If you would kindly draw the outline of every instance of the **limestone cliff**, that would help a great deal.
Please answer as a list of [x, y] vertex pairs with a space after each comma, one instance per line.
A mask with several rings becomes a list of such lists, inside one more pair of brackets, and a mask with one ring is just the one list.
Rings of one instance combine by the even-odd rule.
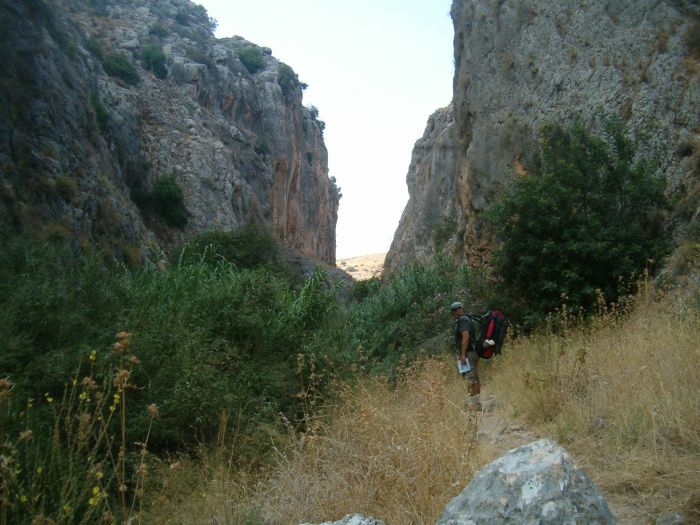
[[[340, 192], [328, 177], [327, 152], [317, 114], [301, 105], [303, 86], [292, 69], [276, 60], [269, 51], [241, 38], [215, 39], [211, 21], [202, 7], [185, 0], [0, 0], [0, 49], [5, 63], [0, 95], [0, 216], [16, 230], [37, 230], [44, 234], [115, 247], [115, 252], [140, 257], [148, 247], [157, 249], [179, 242], [202, 230], [232, 230], [251, 223], [267, 225], [286, 246], [325, 262], [335, 263], [335, 229]], [[170, 177], [181, 188], [188, 219], [185, 228], [170, 227], [142, 205], [156, 181]]]
[[[454, 0], [451, 12], [454, 26], [455, 73], [452, 109], [440, 110], [430, 118], [424, 137], [416, 143], [407, 181], [410, 197], [387, 258], [386, 270], [389, 275], [414, 258], [423, 259], [439, 251], [450, 253], [459, 260], [477, 264], [484, 250], [481, 214], [493, 196], [495, 188], [514, 173], [527, 168], [537, 141], [538, 129], [548, 121], [568, 124], [578, 116], [586, 120], [598, 112], [621, 115], [631, 129], [643, 135], [644, 152], [658, 159], [670, 194], [691, 196], [696, 194], [700, 183], [700, 12], [699, 3], [668, 0], [615, 0], [571, 2], [520, 0]], [[685, 199], [685, 210], [676, 214], [681, 230], [697, 218], [700, 200]]]

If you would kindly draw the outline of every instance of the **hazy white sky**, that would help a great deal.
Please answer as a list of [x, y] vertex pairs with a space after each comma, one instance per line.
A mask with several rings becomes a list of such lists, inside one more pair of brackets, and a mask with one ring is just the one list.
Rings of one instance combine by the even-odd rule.
[[335, 177], [342, 191], [337, 228], [337, 259], [387, 251], [408, 198], [405, 180], [414, 142], [422, 135], [429, 115], [450, 102], [452, 94], [453, 55], [452, 44], [453, 31], [449, 14], [450, 0], [193, 0], [203, 5], [218, 22], [217, 37], [241, 36], [258, 45], [270, 47], [274, 56], [292, 67], [302, 81], [309, 85], [304, 94], [304, 105], [316, 105], [326, 126], [324, 137], [329, 157], [329, 175]]

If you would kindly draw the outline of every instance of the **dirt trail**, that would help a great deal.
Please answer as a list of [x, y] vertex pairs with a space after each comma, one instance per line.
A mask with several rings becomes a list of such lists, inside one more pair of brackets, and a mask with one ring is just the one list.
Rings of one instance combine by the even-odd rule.
[[[501, 411], [495, 398], [482, 395], [482, 402], [485, 410], [479, 414], [476, 440], [480, 444], [488, 445], [489, 449], [493, 449], [493, 455], [494, 459], [503, 455], [512, 449], [539, 439], [543, 436], [526, 429], [521, 425], [505, 416]], [[617, 520], [619, 525], [643, 525], [654, 522], [623, 497], [606, 493], [602, 491], [608, 503], [610, 510]]]

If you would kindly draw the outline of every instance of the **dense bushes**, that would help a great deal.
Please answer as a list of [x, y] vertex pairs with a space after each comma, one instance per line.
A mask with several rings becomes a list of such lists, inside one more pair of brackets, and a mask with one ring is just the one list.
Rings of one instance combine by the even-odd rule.
[[140, 77], [134, 66], [130, 63], [126, 57], [116, 54], [111, 54], [106, 56], [103, 62], [103, 68], [108, 75], [118, 78], [130, 85], [138, 85], [140, 81]]
[[146, 190], [138, 185], [136, 189], [133, 189], [131, 197], [146, 217], [151, 217], [155, 216], [159, 218], [167, 225], [175, 228], [182, 229], [186, 226], [188, 219], [188, 215], [184, 200], [183, 193], [174, 176], [164, 176], [156, 179], [152, 186], [151, 190]]
[[159, 45], [146, 45], [141, 52], [141, 60], [144, 68], [152, 71], [157, 78], [162, 79], [166, 79], [168, 72], [165, 66], [166, 57]]
[[238, 269], [224, 260], [177, 263], [163, 273], [148, 266], [136, 273], [120, 267], [107, 268], [99, 257], [77, 255], [68, 249], [35, 242], [9, 241], [2, 253], [2, 302], [0, 316], [0, 367], [16, 385], [16, 395], [39, 400], [46, 392], [59, 399], [66, 381], [93, 350], [97, 353], [94, 365], [108, 378], [115, 364], [110, 348], [113, 334], [122, 329], [132, 333], [130, 352], [139, 360], [130, 379], [138, 388], [131, 391], [129, 417], [137, 430], [142, 430], [148, 403], [159, 405], [162, 423], [152, 433], [153, 448], [174, 450], [217, 432], [219, 411], [227, 410], [240, 415], [242, 424], [249, 418], [270, 418], [281, 410], [294, 412], [296, 380], [296, 360], [311, 331], [321, 328], [334, 312], [334, 298], [320, 270], [297, 290], [287, 280], [264, 269]]
[[247, 69], [249, 73], [253, 74], [265, 68], [266, 64], [263, 55], [259, 48], [252, 46], [247, 46], [237, 50], [237, 54], [239, 59]]
[[[5, 237], [0, 257], [0, 370], [12, 385], [9, 402], [0, 408], [0, 431], [12, 458], [23, 457], [23, 468], [6, 479], [15, 496], [34, 497], [30, 489], [50, 481], [42, 490], [70, 506], [72, 521], [78, 522], [100, 505], [127, 509], [117, 488], [124, 482], [130, 502], [136, 496], [142, 475], [139, 442], [155, 453], [193, 452], [197, 444], [215, 441], [223, 417], [236, 429], [236, 461], [252, 464], [263, 461], [271, 443], [267, 436], [271, 428], [287, 423], [303, 429], [314, 399], [321, 400], [330, 381], [379, 366], [386, 371], [415, 357], [421, 345], [428, 351], [440, 351], [444, 346], [423, 341], [443, 332], [451, 322], [445, 306], [455, 297], [468, 301], [475, 292], [473, 274], [443, 262], [431, 267], [416, 265], [404, 270], [388, 286], [369, 285], [363, 301], [341, 310], [321, 268], [299, 284], [278, 268], [277, 250], [268, 233], [256, 226], [232, 234], [210, 233], [200, 235], [171, 258], [171, 264], [163, 271], [149, 264], [137, 271], [105, 262], [100, 255], [78, 254], [71, 247]], [[0, 499], [17, 523], [30, 515]], [[67, 440], [80, 435], [80, 447], [69, 453]], [[123, 467], [117, 449], [120, 443], [128, 444]], [[57, 505], [48, 505], [53, 517], [64, 511]], [[27, 419], [25, 409], [31, 399], [33, 419]], [[50, 463], [51, 479], [38, 480], [39, 472], [48, 473]], [[129, 333], [115, 343], [114, 334], [124, 331]], [[25, 440], [34, 433], [48, 439]], [[69, 426], [82, 421], [88, 426]]]
[[278, 247], [270, 232], [265, 227], [258, 225], [249, 225], [233, 232], [211, 231], [198, 234], [175, 254], [181, 264], [190, 264], [198, 262], [202, 262], [215, 265], [222, 261], [230, 263], [239, 268], [253, 268], [278, 264]]
[[651, 162], [637, 158], [635, 146], [618, 120], [606, 119], [601, 136], [596, 136], [579, 123], [566, 130], [554, 125], [542, 129], [541, 151], [532, 174], [517, 178], [505, 192], [503, 199], [492, 209], [490, 224], [499, 226], [494, 232], [500, 243], [494, 262], [512, 305], [518, 304], [521, 314], [534, 319], [559, 307], [563, 300], [575, 307], [590, 308], [601, 298], [614, 301], [622, 291], [621, 287], [636, 272], [642, 271], [650, 260], [657, 260], [664, 252], [664, 242], [657, 211], [664, 203], [663, 180], [654, 176], [654, 167]]

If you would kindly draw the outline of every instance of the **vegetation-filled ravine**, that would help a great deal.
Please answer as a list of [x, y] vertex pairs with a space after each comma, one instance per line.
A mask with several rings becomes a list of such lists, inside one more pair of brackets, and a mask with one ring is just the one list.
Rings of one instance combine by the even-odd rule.
[[667, 205], [649, 160], [639, 158], [625, 130], [612, 119], [602, 135], [580, 126], [545, 128], [540, 154], [528, 177], [515, 178], [493, 210], [493, 259], [483, 268], [470, 268], [439, 257], [428, 264], [411, 264], [388, 280], [357, 281], [350, 294], [340, 294], [321, 266], [305, 277], [288, 264], [267, 229], [256, 227], [202, 234], [154, 260], [129, 267], [89, 248], [4, 229], [0, 254], [0, 523], [204, 523], [284, 523], [331, 519], [359, 510], [394, 523], [430, 523], [496, 450], [488, 443], [470, 442], [479, 423], [464, 412], [465, 385], [453, 369], [449, 303], [460, 299], [472, 313], [496, 306], [510, 314], [512, 326], [503, 355], [484, 364], [484, 391], [499, 414], [564, 444], [610, 496], [622, 496], [645, 517], [682, 507], [697, 487], [700, 445], [699, 364], [700, 297], [693, 267], [698, 251], [672, 258], [658, 218]]

